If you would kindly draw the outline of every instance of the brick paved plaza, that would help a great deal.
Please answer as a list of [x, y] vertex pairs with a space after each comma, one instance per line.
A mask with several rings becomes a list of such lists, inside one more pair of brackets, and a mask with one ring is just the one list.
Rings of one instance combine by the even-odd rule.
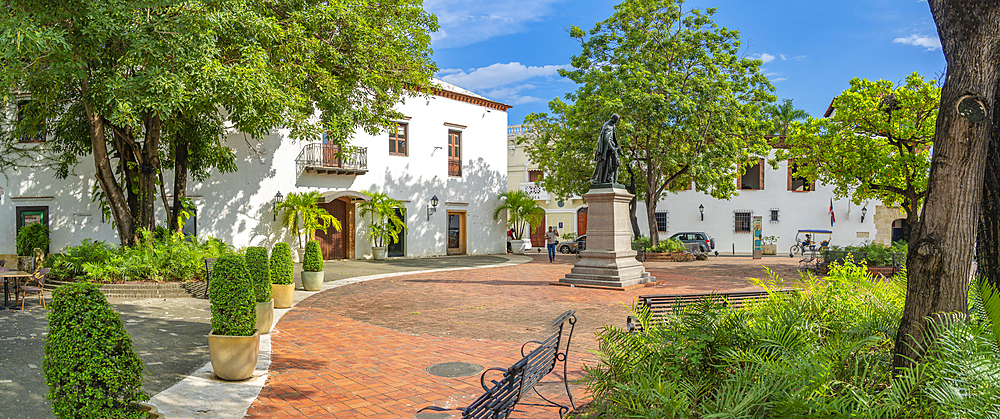
[[[429, 366], [444, 362], [468, 362], [487, 367], [506, 367], [518, 359], [521, 343], [541, 337], [546, 325], [564, 310], [576, 310], [579, 319], [571, 347], [569, 380], [582, 378], [582, 365], [597, 362], [591, 351], [598, 349], [594, 333], [606, 324], [622, 326], [635, 296], [653, 293], [685, 293], [755, 289], [745, 279], [764, 275], [762, 262], [789, 280], [797, 279], [797, 261], [786, 258], [768, 258], [756, 262], [747, 257], [714, 257], [707, 261], [684, 263], [647, 263], [647, 268], [657, 279], [657, 285], [622, 292], [549, 285], [567, 272], [577, 256], [560, 255], [552, 265], [544, 255], [530, 255], [531, 262], [516, 266], [396, 276], [332, 289], [305, 299], [282, 318], [272, 333], [272, 364], [268, 382], [246, 414], [255, 418], [306, 416], [324, 418], [383, 417], [387, 418], [414, 417], [418, 409], [425, 406], [464, 407], [481, 394], [478, 374], [459, 378], [437, 378], [424, 370]], [[555, 408], [540, 406], [541, 400], [533, 395], [519, 403], [516, 417], [557, 417]], [[539, 391], [563, 404], [568, 401], [561, 386], [559, 368], [542, 381]], [[578, 406], [589, 399], [581, 385], [571, 386]], [[428, 414], [422, 417], [449, 417], [445, 414]]]

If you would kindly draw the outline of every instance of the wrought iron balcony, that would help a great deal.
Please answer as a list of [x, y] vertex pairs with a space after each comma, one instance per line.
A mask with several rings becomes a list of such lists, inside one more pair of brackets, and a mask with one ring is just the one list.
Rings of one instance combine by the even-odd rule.
[[299, 169], [310, 173], [355, 175], [367, 173], [367, 147], [357, 147], [349, 146], [342, 149], [335, 145], [331, 144], [312, 143], [304, 146], [296, 160]]

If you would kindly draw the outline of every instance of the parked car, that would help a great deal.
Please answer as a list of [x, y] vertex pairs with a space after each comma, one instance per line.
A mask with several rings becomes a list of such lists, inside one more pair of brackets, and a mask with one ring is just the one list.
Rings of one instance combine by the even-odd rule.
[[575, 241], [567, 242], [560, 242], [557, 247], [557, 249], [560, 253], [565, 254], [579, 253], [580, 248], [579, 248], [581, 241], [583, 244], [583, 249], [585, 249], [586, 235], [578, 237]]
[[681, 232], [673, 235], [669, 238], [679, 240], [686, 244], [691, 244], [695, 243], [699, 244], [699, 249], [703, 252], [708, 252], [713, 249], [715, 249], [715, 243], [714, 238], [710, 238], [705, 232]]

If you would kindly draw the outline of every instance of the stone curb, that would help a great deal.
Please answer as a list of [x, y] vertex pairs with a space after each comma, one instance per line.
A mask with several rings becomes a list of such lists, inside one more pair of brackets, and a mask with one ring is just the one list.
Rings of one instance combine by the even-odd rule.
[[262, 389], [266, 381], [271, 361], [271, 336], [282, 332], [278, 323], [284, 314], [293, 309], [301, 301], [317, 293], [347, 285], [378, 279], [405, 275], [464, 270], [491, 268], [519, 265], [531, 261], [532, 257], [513, 255], [493, 255], [507, 258], [507, 262], [483, 266], [447, 268], [370, 275], [333, 281], [324, 283], [322, 290], [315, 292], [296, 290], [292, 309], [275, 309], [274, 326], [269, 334], [261, 336], [257, 367], [252, 378], [241, 382], [228, 382], [215, 378], [209, 363], [171, 387], [153, 396], [149, 402], [169, 419], [182, 418], [211, 418], [215, 419], [242, 418]]

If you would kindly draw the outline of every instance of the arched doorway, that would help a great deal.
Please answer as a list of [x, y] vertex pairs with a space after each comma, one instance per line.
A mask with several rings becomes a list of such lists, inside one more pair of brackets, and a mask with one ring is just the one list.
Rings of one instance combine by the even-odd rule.
[[577, 235], [580, 236], [585, 235], [587, 230], [587, 222], [589, 207], [582, 207], [577, 212]]
[[315, 238], [320, 244], [324, 260], [337, 259], [355, 259], [355, 203], [368, 199], [366, 195], [352, 191], [333, 191], [322, 194], [325, 202], [317, 204], [336, 218], [342, 226], [342, 230], [338, 231], [332, 227], [327, 229], [325, 234], [321, 231], [315, 232]]
[[906, 219], [901, 219], [893, 220], [892, 227], [892, 237], [891, 241], [894, 242], [902, 240], [903, 241], [909, 241], [910, 227]]

